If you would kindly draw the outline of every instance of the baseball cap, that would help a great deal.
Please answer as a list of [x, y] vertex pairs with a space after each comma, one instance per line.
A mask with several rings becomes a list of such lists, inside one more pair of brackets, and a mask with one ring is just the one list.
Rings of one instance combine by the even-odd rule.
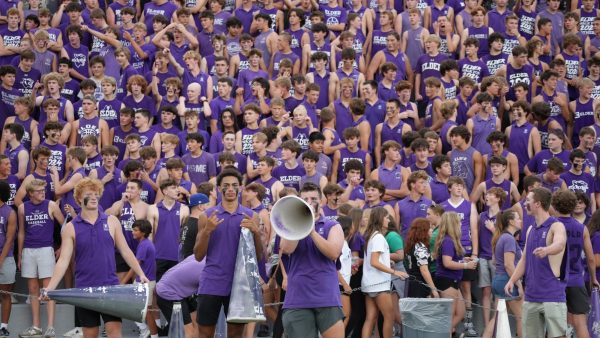
[[189, 199], [189, 207], [193, 207], [201, 204], [205, 204], [209, 202], [209, 198], [204, 194], [200, 193], [196, 193], [196, 194], [191, 195]]

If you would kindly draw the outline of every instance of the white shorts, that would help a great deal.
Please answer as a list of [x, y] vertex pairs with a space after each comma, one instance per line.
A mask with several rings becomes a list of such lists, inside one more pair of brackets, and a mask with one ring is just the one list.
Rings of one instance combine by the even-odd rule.
[[24, 248], [22, 252], [21, 263], [21, 275], [25, 278], [34, 278], [43, 279], [52, 277], [55, 263], [54, 251], [52, 247], [44, 247], [40, 248]]
[[0, 269], [0, 285], [15, 284], [16, 264], [14, 258], [15, 257], [10, 256], [12, 257], [6, 257]]
[[493, 278], [495, 274], [495, 265], [491, 259], [480, 258], [478, 261], [479, 281], [478, 286], [482, 288], [485, 287], [491, 287], [492, 285]]

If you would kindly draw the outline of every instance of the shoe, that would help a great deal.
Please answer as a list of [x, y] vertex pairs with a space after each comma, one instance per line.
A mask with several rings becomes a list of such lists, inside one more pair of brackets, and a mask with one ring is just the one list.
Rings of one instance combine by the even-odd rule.
[[166, 325], [158, 328], [158, 333], [159, 337], [167, 337], [169, 333], [169, 327], [170, 326]]
[[139, 338], [146, 338], [150, 337], [150, 331], [147, 327], [140, 330]]
[[76, 327], [62, 335], [65, 337], [70, 337], [75, 338], [78, 336], [82, 336], [82, 328], [80, 327]]
[[32, 326], [19, 333], [19, 337], [26, 338], [37, 337], [41, 337], [42, 335], [42, 330], [39, 328], [34, 327]]
[[257, 337], [268, 337], [272, 334], [270, 334], [269, 326], [267, 325], [261, 324], [257, 333]]
[[10, 338], [10, 334], [8, 330], [5, 328], [1, 328], [0, 331], [0, 338]]
[[56, 333], [54, 328], [52, 327], [48, 327], [45, 332], [44, 334], [44, 338], [52, 338], [56, 337]]
[[101, 334], [102, 337], [107, 337], [106, 328], [104, 327], [102, 327]]
[[465, 323], [465, 327], [464, 334], [466, 337], [477, 337], [479, 336], [477, 332], [474, 330], [473, 323], [468, 322], [470, 323]]

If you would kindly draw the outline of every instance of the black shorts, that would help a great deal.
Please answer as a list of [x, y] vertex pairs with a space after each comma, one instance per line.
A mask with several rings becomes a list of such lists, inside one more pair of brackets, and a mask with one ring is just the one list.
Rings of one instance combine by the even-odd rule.
[[435, 280], [435, 285], [438, 290], [443, 291], [444, 291], [450, 288], [459, 289], [459, 280], [452, 279], [445, 277], [436, 277]]
[[422, 280], [409, 280], [407, 284], [407, 289], [408, 289], [405, 293], [406, 297], [415, 298], [427, 298], [431, 293], [431, 291], [429, 287], [425, 285], [422, 284], [426, 283]]
[[[184, 325], [186, 325], [192, 322], [191, 317], [191, 313], [195, 312], [197, 307], [196, 296], [191, 296], [184, 299], [178, 301], [181, 305], [182, 312]], [[165, 317], [171, 319], [173, 304], [177, 301], [173, 301], [164, 299], [157, 295], [157, 304], [160, 310]]]
[[205, 326], [213, 326], [217, 324], [221, 308], [223, 306], [225, 315], [228, 313], [230, 298], [229, 296], [218, 296], [201, 294], [197, 296], [197, 321], [198, 325]]
[[119, 252], [115, 252], [116, 271], [117, 273], [128, 272], [130, 269], [129, 265], [127, 264], [122, 256]]
[[121, 318], [106, 314], [95, 311], [82, 308], [76, 306], [75, 310], [80, 326], [88, 328], [99, 327], [101, 324], [101, 320], [106, 323], [107, 322], [121, 322], [122, 320]]
[[472, 269], [474, 270], [469, 269], [465, 269], [464, 271], [463, 269], [463, 275], [461, 281], [468, 281], [473, 282], [477, 280], [478, 276], [478, 269]]
[[165, 273], [171, 268], [175, 266], [179, 262], [175, 261], [157, 259], [156, 262], [156, 282], [160, 281], [160, 280]]
[[590, 302], [589, 297], [587, 291], [585, 287], [567, 287], [566, 290], [567, 305], [567, 309], [569, 313], [578, 315], [581, 314], [587, 314], [590, 309]]

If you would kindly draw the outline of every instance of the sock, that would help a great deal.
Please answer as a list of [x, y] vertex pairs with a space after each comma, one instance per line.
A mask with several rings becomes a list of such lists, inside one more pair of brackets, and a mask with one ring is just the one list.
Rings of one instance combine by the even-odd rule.
[[466, 311], [465, 320], [466, 322], [470, 322], [472, 321], [472, 317], [473, 313], [472, 314], [472, 309], [467, 309]]
[[159, 319], [155, 319], [155, 324], [156, 322], [157, 327], [161, 327], [161, 322], [160, 317]]
[[151, 335], [151, 338], [159, 338], [159, 335], [157, 334], [153, 335]]
[[135, 322], [135, 323], [140, 330], [143, 330], [148, 327], [147, 326], [145, 323]]
[[8, 325], [7, 323], [0, 323], [0, 329], [7, 329]]

